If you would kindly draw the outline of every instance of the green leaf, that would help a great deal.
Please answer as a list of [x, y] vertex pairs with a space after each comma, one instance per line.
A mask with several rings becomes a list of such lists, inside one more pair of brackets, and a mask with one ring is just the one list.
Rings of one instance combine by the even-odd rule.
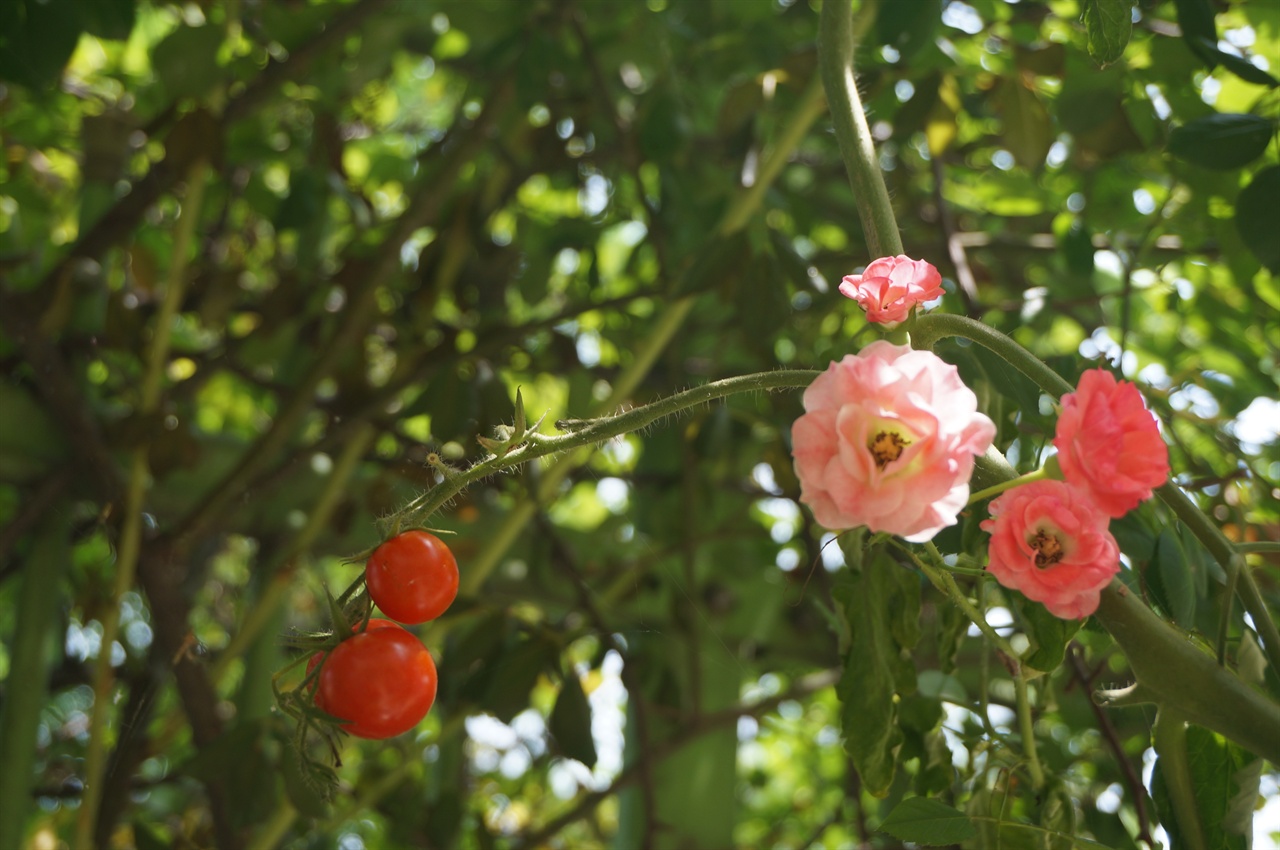
[[279, 735], [280, 740], [280, 770], [286, 796], [299, 813], [310, 818], [324, 818], [329, 814], [328, 795], [337, 783], [337, 777], [333, 770], [325, 765], [308, 758], [297, 750], [293, 742]]
[[86, 2], [81, 1], [76, 7], [84, 29], [91, 34], [100, 38], [110, 40], [124, 40], [130, 36], [136, 17], [136, 0], [90, 0]]
[[549, 719], [549, 728], [565, 755], [582, 763], [590, 769], [595, 766], [597, 754], [591, 729], [591, 709], [578, 676], [571, 671], [565, 678]]
[[1091, 278], [1095, 269], [1095, 248], [1093, 244], [1093, 233], [1082, 219], [1076, 218], [1060, 239], [1059, 246], [1065, 260], [1068, 271], [1081, 278]]
[[502, 655], [493, 672], [481, 702], [481, 708], [503, 722], [509, 722], [527, 706], [530, 693], [539, 676], [548, 668], [551, 650], [546, 640], [535, 638], [525, 641]]
[[1280, 240], [1275, 237], [1280, 228], [1280, 212], [1275, 201], [1280, 195], [1280, 166], [1272, 165], [1257, 172], [1248, 186], [1242, 190], [1237, 198], [1235, 214], [1235, 225], [1241, 239], [1258, 260], [1274, 274], [1280, 274]]
[[1197, 50], [1194, 42], [1206, 39], [1216, 44], [1217, 36], [1214, 12], [1208, 0], [1174, 0], [1178, 24], [1183, 36], [1187, 40], [1193, 51]]
[[0, 444], [0, 481], [24, 482], [45, 475], [66, 451], [60, 430], [50, 416], [20, 385], [9, 382], [0, 382]]
[[223, 41], [223, 31], [215, 26], [208, 25], [199, 27], [180, 27], [158, 44], [152, 54], [152, 68], [172, 98], [195, 97], [202, 95], [212, 86], [221, 71], [215, 59]]
[[1053, 120], [1039, 95], [1018, 77], [1005, 78], [1002, 85], [999, 104], [1004, 123], [1006, 143], [1019, 164], [1027, 168], [1037, 168], [1042, 165], [1054, 140]]
[[1131, 37], [1133, 0], [1085, 0], [1083, 16], [1087, 37], [1087, 48], [1090, 55], [1095, 61], [1104, 66], [1115, 62], [1121, 58]]
[[1196, 165], [1216, 170], [1230, 170], [1242, 167], [1262, 155], [1270, 141], [1275, 128], [1275, 122], [1264, 117], [1247, 114], [1215, 114], [1195, 119], [1173, 130], [1170, 135], [1167, 148], [1169, 152]]
[[1174, 528], [1166, 526], [1161, 532], [1156, 542], [1153, 569], [1148, 571], [1148, 584], [1161, 605], [1177, 624], [1188, 629], [1193, 627], [1197, 599], [1193, 574]]
[[67, 0], [44, 2], [37, 0], [0, 3], [0, 80], [10, 80], [33, 89], [45, 89], [56, 83], [76, 47], [81, 30], [75, 4]]
[[842, 722], [846, 748], [868, 792], [880, 797], [887, 793], [895, 772], [897, 751], [904, 739], [897, 723], [895, 696], [915, 691], [916, 672], [907, 652], [919, 635], [918, 624], [913, 631], [905, 622], [909, 610], [919, 611], [919, 577], [897, 563], [881, 549], [868, 556], [862, 570], [842, 573], [833, 592], [842, 609], [852, 637], [837, 691], [842, 703]]
[[[1186, 741], [1191, 783], [1195, 793], [1206, 850], [1243, 850], [1247, 845], [1247, 834], [1238, 830], [1251, 828], [1252, 818], [1247, 818], [1242, 824], [1238, 816], [1239, 804], [1238, 797], [1243, 789], [1247, 797], [1254, 781], [1253, 765], [1258, 760], [1238, 746], [1199, 726], [1191, 725], [1186, 728]], [[1162, 825], [1169, 834], [1172, 850], [1184, 850], [1191, 847], [1179, 826], [1160, 758], [1156, 759], [1152, 780], [1152, 797]], [[1249, 806], [1257, 799], [1255, 790]]]
[[882, 4], [876, 14], [875, 23], [876, 40], [881, 44], [891, 46], [899, 52], [902, 61], [906, 60], [928, 45], [933, 43], [935, 34], [942, 20], [942, 3], [938, 0], [912, 0], [912, 2], [899, 2]]
[[1279, 82], [1267, 72], [1251, 63], [1248, 59], [1219, 49], [1214, 41], [1205, 38], [1191, 39], [1192, 49], [1211, 67], [1221, 65], [1237, 76], [1249, 82], [1274, 88], [1280, 86]]
[[1056, 669], [1063, 661], [1067, 644], [1080, 628], [1082, 620], [1064, 620], [1051, 614], [1044, 606], [1038, 603], [1028, 601], [1020, 605], [1032, 650], [1026, 658], [1026, 662], [1030, 667], [1043, 672], [1049, 672]]
[[977, 836], [977, 830], [967, 815], [936, 799], [913, 797], [904, 800], [890, 812], [881, 825], [882, 830], [901, 840], [929, 846], [953, 844]]

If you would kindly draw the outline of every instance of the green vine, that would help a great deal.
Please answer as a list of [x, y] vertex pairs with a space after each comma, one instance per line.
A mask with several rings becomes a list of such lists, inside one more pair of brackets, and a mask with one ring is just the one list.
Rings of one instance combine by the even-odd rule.
[[[716, 399], [740, 393], [807, 387], [819, 373], [811, 370], [779, 370], [734, 377], [708, 383], [640, 407], [597, 419], [564, 421], [558, 423], [572, 430], [560, 435], [546, 435], [535, 430], [537, 426], [509, 432], [499, 440], [489, 442], [495, 448], [489, 457], [465, 469], [442, 471], [442, 480], [410, 503], [392, 518], [392, 522], [402, 527], [421, 526], [440, 509], [468, 486], [507, 469], [548, 455], [565, 453], [603, 443], [615, 437], [642, 429], [662, 419], [673, 416]], [[523, 418], [522, 403], [518, 401], [516, 418], [519, 423]]]

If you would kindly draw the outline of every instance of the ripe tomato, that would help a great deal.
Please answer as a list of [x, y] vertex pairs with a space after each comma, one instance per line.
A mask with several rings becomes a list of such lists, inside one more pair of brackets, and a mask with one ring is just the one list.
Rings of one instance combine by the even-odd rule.
[[366, 563], [366, 584], [370, 597], [382, 612], [392, 619], [406, 624], [417, 624], [439, 617], [456, 599], [459, 583], [459, 574], [456, 561], [451, 551], [439, 538], [427, 532], [414, 530], [398, 535], [377, 548]]
[[[370, 618], [364, 631], [371, 631], [383, 628], [395, 628], [403, 630], [400, 625], [390, 620], [377, 618]], [[318, 664], [323, 656], [324, 652], [315, 652], [308, 661], [306, 669], [306, 675], [309, 676]], [[359, 627], [359, 622], [352, 627], [354, 628]]]
[[399, 627], [374, 627], [343, 641], [333, 649], [320, 672], [314, 704], [324, 711], [347, 722], [341, 728], [360, 738], [383, 739], [404, 733], [418, 724], [433, 705], [437, 688], [437, 674], [434, 662], [428, 650], [414, 635]]

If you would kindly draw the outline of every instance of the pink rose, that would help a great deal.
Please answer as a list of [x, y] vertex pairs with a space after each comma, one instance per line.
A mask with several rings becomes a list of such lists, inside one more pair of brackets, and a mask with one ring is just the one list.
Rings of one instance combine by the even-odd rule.
[[1021, 591], [1026, 597], [1042, 603], [1053, 615], [1065, 619], [1081, 619], [1093, 613], [1099, 605], [1099, 593], [1119, 570], [1119, 548], [1108, 529], [1109, 519], [1085, 492], [1061, 481], [1045, 480], [1019, 485], [999, 496], [988, 506], [992, 518], [983, 522], [980, 527], [991, 533], [988, 570], [1003, 586]]
[[929, 351], [919, 351], [880, 340], [832, 364], [805, 390], [805, 411], [792, 428], [794, 464], [802, 489], [801, 501], [810, 506], [818, 523], [833, 530], [862, 526], [899, 535], [914, 543], [929, 540], [942, 528], [955, 524], [958, 513], [966, 505], [975, 455], [985, 452], [995, 436], [995, 424], [978, 410], [975, 394], [961, 382], [956, 368]]
[[1068, 482], [1086, 491], [1107, 516], [1120, 517], [1152, 495], [1152, 490], [1167, 481], [1170, 471], [1167, 448], [1152, 414], [1145, 408], [1140, 393], [1132, 383], [1117, 380], [1106, 370], [1099, 368], [1084, 373], [1075, 392], [1063, 396], [1054, 442], [1063, 474]]
[[842, 294], [857, 301], [871, 322], [885, 325], [891, 328], [906, 320], [916, 305], [941, 297], [945, 293], [941, 286], [941, 276], [934, 266], [923, 260], [915, 261], [904, 255], [874, 260], [861, 275], [851, 275], [844, 277], [839, 289]]

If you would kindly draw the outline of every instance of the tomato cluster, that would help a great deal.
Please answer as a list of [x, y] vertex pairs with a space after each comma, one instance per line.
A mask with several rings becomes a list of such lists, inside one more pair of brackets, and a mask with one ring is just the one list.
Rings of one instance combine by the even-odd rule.
[[415, 727], [432, 707], [437, 689], [437, 674], [433, 658], [420, 640], [398, 623], [417, 624], [439, 617], [454, 602], [460, 584], [457, 564], [452, 552], [440, 539], [424, 531], [408, 531], [385, 542], [376, 549], [366, 563], [365, 581], [369, 597], [390, 619], [369, 619], [366, 626], [334, 647], [325, 658], [318, 652], [308, 661], [308, 675], [323, 661], [314, 693], [315, 706], [343, 721], [342, 730], [360, 738], [381, 739], [401, 734]]

